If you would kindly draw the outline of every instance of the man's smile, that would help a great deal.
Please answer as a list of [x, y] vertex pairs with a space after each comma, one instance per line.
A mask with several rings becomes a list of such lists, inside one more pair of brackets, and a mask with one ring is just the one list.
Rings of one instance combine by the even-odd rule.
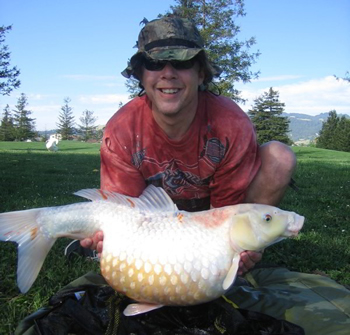
[[175, 94], [179, 92], [181, 90], [177, 88], [176, 89], [174, 88], [159, 88], [160, 91], [165, 94]]

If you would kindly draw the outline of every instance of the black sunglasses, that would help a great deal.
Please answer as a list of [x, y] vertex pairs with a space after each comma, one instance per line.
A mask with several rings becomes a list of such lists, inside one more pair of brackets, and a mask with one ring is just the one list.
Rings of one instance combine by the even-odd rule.
[[186, 70], [192, 68], [195, 63], [195, 59], [193, 58], [189, 60], [184, 61], [170, 60], [154, 60], [146, 58], [143, 59], [143, 64], [145, 68], [149, 71], [162, 71], [168, 62], [174, 69], [179, 70]]

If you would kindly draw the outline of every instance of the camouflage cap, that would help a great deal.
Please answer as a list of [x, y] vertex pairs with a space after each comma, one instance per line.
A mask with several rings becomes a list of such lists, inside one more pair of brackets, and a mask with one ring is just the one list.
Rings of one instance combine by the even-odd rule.
[[186, 61], [196, 56], [199, 52], [203, 51], [204, 43], [196, 26], [189, 20], [176, 17], [166, 17], [154, 20], [146, 23], [139, 35], [137, 44], [138, 50], [131, 58], [127, 68], [122, 73], [122, 75], [128, 78], [134, 74], [135, 67], [142, 56], [158, 60], [171, 60]]

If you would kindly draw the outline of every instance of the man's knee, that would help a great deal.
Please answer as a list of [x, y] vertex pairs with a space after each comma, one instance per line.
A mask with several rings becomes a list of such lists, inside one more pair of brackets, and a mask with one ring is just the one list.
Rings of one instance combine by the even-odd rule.
[[247, 191], [246, 202], [262, 203], [276, 206], [282, 199], [290, 181], [296, 166], [296, 158], [294, 152], [286, 145], [280, 142], [272, 141], [260, 146], [259, 150], [261, 158], [261, 168], [250, 185]]
[[262, 168], [268, 169], [273, 173], [280, 173], [286, 176], [286, 178], [290, 178], [294, 171], [297, 163], [295, 154], [294, 153], [289, 146], [277, 141], [272, 141], [262, 145], [260, 148], [260, 152], [262, 163]]

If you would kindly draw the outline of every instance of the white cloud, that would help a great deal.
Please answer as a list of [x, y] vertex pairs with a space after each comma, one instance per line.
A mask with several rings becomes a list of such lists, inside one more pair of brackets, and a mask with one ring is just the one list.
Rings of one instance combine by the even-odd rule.
[[[306, 81], [296, 82], [292, 84], [272, 86], [274, 90], [279, 91], [280, 101], [285, 103], [285, 112], [290, 113], [297, 112], [312, 115], [316, 115], [322, 113], [327, 113], [331, 110], [336, 110], [338, 114], [350, 114], [350, 84], [342, 79], [338, 80], [332, 76], [327, 76], [327, 77]], [[252, 83], [251, 88], [242, 90], [242, 97], [248, 100], [243, 109], [247, 111], [253, 104], [253, 100], [269, 90], [271, 85], [264, 88], [254, 88], [254, 84]]]

